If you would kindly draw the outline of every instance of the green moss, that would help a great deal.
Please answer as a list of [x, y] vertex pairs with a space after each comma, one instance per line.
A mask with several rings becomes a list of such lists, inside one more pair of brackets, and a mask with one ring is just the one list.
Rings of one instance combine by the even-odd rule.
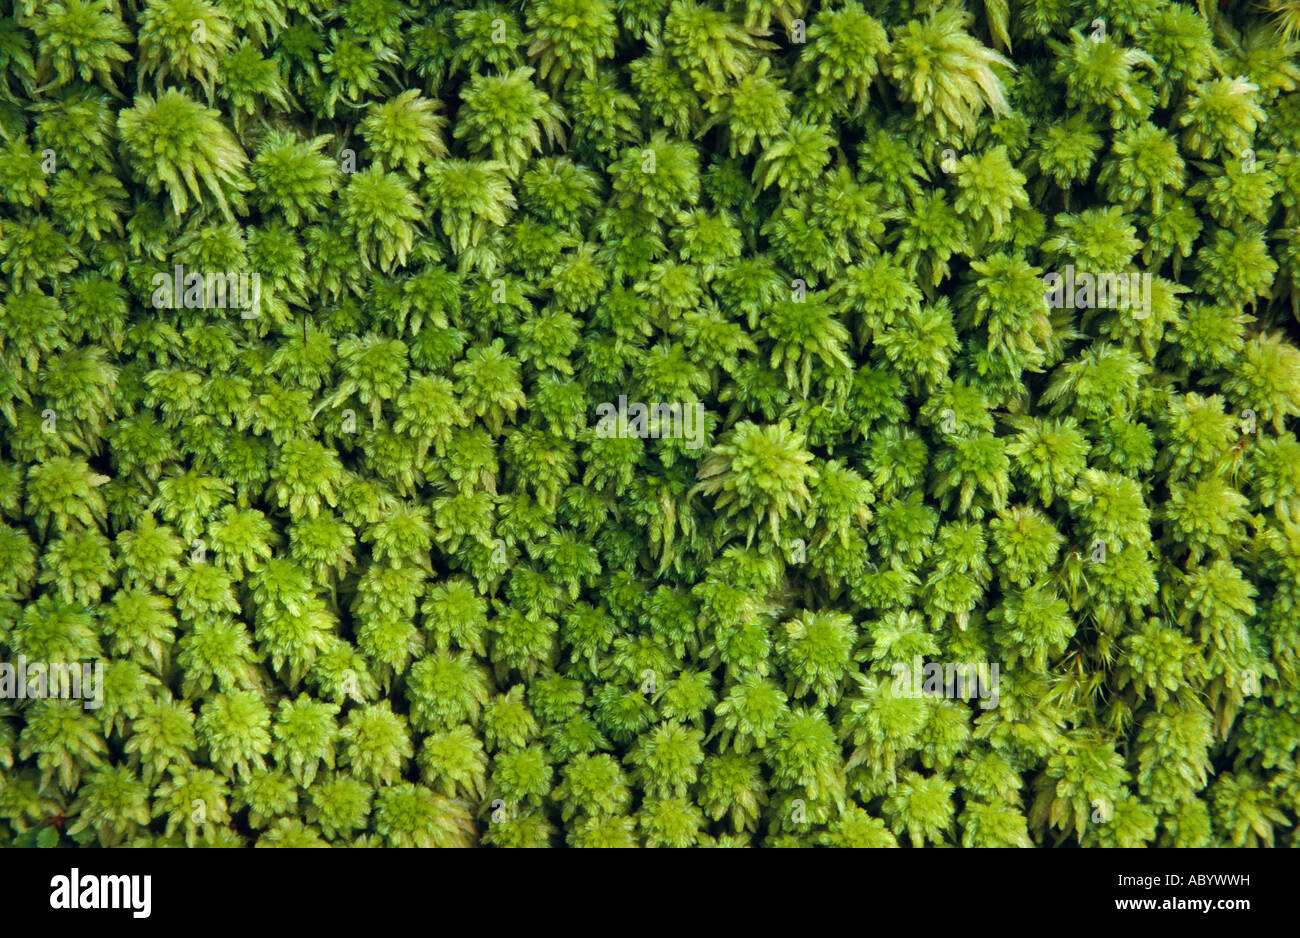
[[866, 5], [854, 0], [555, 0], [518, 4], [161, 0], [0, 3], [0, 660], [105, 665], [75, 701], [16, 695], [17, 670], [0, 672], [0, 844], [343, 846], [1258, 846], [1294, 844], [1300, 716], [1300, 104], [1297, 23], [1284, 3], [1206, 15], [1189, 1]]

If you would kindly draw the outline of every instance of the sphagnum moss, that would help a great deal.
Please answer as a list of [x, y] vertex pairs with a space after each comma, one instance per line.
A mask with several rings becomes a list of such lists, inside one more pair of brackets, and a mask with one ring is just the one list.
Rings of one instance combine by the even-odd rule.
[[605, 0], [432, 4], [70, 0], [46, 4], [1, 2], [0, 19], [0, 844], [521, 846], [1292, 845], [1300, 800], [1300, 442], [1300, 354], [1295, 343], [1300, 276], [1300, 22], [1290, 1], [1224, 14], [1216, 4], [760, 2], [756, 0]]

